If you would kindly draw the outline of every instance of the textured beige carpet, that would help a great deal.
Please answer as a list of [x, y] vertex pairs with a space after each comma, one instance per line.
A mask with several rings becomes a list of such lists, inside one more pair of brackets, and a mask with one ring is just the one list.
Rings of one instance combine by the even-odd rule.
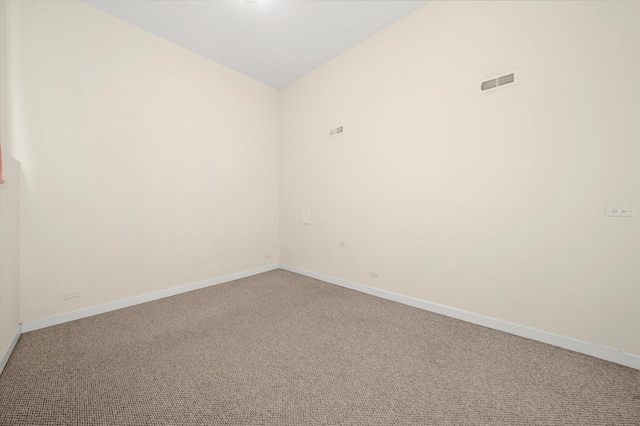
[[0, 379], [0, 425], [551, 425], [640, 425], [640, 371], [355, 292], [284, 271], [276, 271], [22, 335]]

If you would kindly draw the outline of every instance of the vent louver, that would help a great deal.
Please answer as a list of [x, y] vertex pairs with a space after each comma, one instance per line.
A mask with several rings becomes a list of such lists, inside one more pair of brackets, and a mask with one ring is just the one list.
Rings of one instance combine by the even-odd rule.
[[495, 88], [497, 87], [497, 79], [493, 79], [485, 81], [484, 81], [481, 86], [481, 90], [483, 91]]
[[513, 84], [515, 83], [515, 73], [511, 73], [502, 76], [493, 78], [482, 82], [481, 87], [481, 91], [486, 91]]
[[330, 136], [336, 136], [342, 134], [344, 130], [343, 127], [344, 126], [341, 126], [330, 130]]

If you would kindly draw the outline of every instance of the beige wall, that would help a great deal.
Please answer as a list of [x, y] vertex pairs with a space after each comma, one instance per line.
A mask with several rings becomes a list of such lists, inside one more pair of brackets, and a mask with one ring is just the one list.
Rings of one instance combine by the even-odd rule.
[[19, 323], [20, 297], [20, 258], [19, 238], [20, 206], [20, 170], [18, 162], [4, 149], [8, 141], [9, 133], [7, 123], [8, 119], [7, 98], [7, 65], [8, 39], [5, 1], [0, 1], [0, 143], [3, 148], [3, 164], [5, 179], [5, 183], [0, 185], [0, 357], [4, 354], [16, 332]]
[[[597, 2], [432, 2], [280, 91], [281, 156], [280, 185], [281, 263], [640, 355], [640, 106], [640, 2]], [[518, 84], [489, 93], [478, 93], [481, 80], [517, 70]], [[633, 205], [638, 210], [634, 218], [606, 218], [604, 206]], [[300, 208], [313, 210], [314, 225], [300, 224]], [[328, 138], [329, 128], [345, 125], [343, 136]]]
[[18, 162], [5, 152], [3, 156], [3, 160], [5, 179], [5, 184], [0, 185], [0, 357], [4, 353], [15, 334], [20, 320], [20, 251], [19, 242], [20, 208], [20, 170]]
[[[22, 165], [21, 321], [28, 321], [204, 280], [278, 262], [278, 91], [161, 39], [77, 1], [22, 1], [9, 3], [11, 26], [12, 152]], [[81, 291], [81, 297], [63, 301], [63, 291]], [[264, 256], [268, 246], [271, 258]]]

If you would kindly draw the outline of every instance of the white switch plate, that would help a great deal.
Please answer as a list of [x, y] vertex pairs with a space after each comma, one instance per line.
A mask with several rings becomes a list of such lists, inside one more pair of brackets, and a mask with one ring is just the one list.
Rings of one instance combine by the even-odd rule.
[[370, 272], [370, 277], [373, 278], [379, 278], [379, 276], [377, 272]]
[[72, 292], [67, 292], [63, 293], [63, 299], [66, 300], [79, 297], [80, 295], [80, 291], [70, 291]]
[[304, 224], [312, 224], [312, 210], [310, 209], [301, 209], [301, 223]]
[[605, 215], [609, 217], [632, 217], [633, 215], [633, 211], [631, 206], [617, 207], [612, 207], [608, 206], [605, 210]]

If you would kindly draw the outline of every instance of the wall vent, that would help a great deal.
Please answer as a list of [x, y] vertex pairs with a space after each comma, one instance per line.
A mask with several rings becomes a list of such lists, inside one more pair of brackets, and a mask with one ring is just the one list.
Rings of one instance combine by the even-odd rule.
[[340, 126], [336, 128], [330, 130], [330, 136], [332, 137], [337, 136], [343, 133], [344, 131], [343, 126]]
[[508, 74], [493, 78], [482, 82], [481, 85], [481, 91], [483, 92], [499, 88], [510, 85], [515, 84], [515, 73]]

